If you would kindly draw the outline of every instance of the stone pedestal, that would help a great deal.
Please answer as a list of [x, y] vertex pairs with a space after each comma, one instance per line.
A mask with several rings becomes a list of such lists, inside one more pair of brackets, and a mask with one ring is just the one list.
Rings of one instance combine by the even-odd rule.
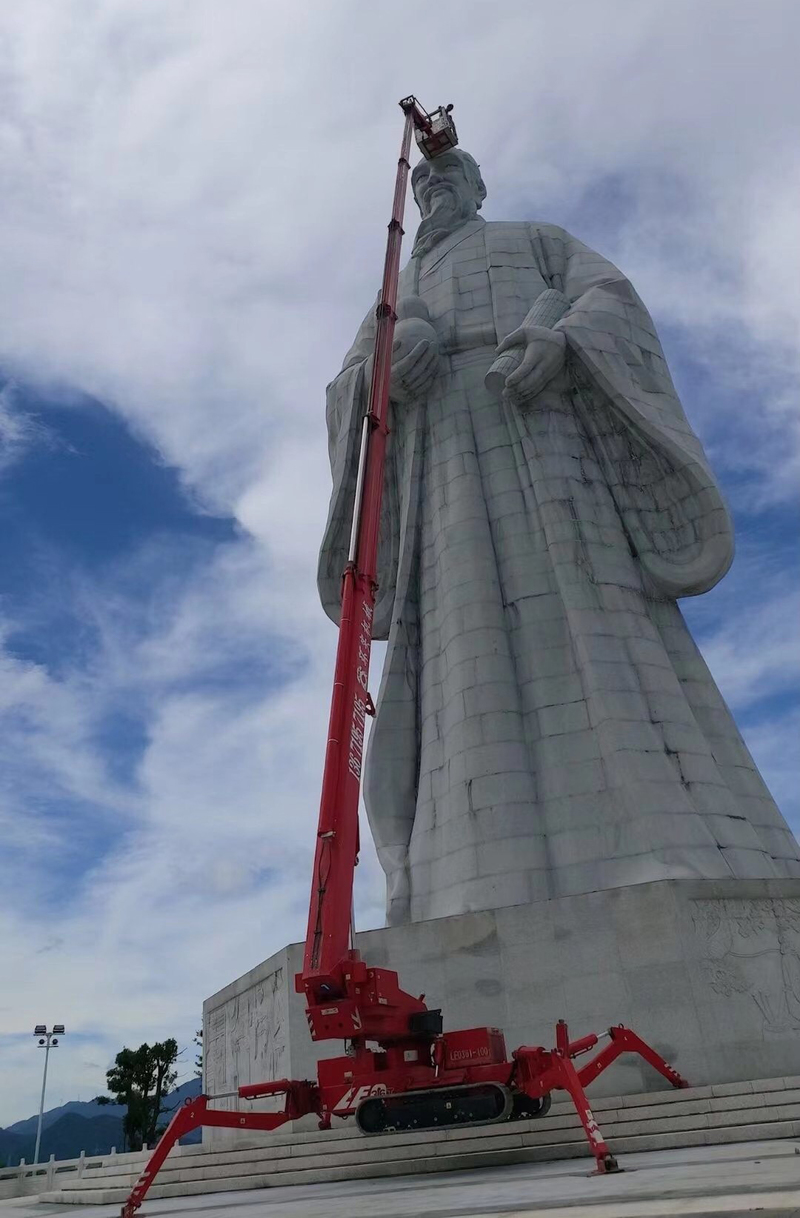
[[[442, 1007], [446, 1030], [487, 1024], [502, 1027], [509, 1051], [524, 1043], [552, 1045], [556, 1019], [566, 1018], [575, 1036], [622, 1022], [632, 1027], [695, 1085], [800, 1074], [800, 879], [780, 880], [667, 880], [365, 932], [357, 935], [357, 945], [367, 962], [397, 969], [404, 989], [425, 993], [429, 1007]], [[342, 1053], [340, 1043], [311, 1044], [301, 997], [294, 992], [294, 976], [302, 966], [302, 946], [293, 943], [204, 1002], [205, 1090], [212, 1094], [271, 1078], [312, 1078], [318, 1058]], [[592, 1085], [591, 1095], [618, 1095], [664, 1088], [664, 1080], [637, 1058], [622, 1058]], [[218, 1145], [233, 1136], [238, 1146], [265, 1136], [206, 1130], [203, 1139]]]

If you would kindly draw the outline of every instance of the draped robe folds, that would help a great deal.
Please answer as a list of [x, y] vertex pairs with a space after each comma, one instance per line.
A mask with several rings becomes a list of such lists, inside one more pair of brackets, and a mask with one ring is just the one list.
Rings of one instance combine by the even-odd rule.
[[[717, 484], [679, 402], [649, 313], [619, 270], [558, 227], [537, 223], [487, 223], [477, 218], [410, 262], [401, 275], [400, 296], [418, 294], [426, 303], [443, 351], [436, 378], [423, 400], [391, 404], [373, 637], [389, 641], [364, 773], [365, 805], [387, 883], [388, 922], [398, 923], [661, 879], [800, 875], [800, 850], [762, 780], [681, 615], [675, 598], [706, 591], [724, 575], [732, 558], [732, 527]], [[326, 406], [334, 490], [319, 565], [319, 591], [328, 616], [338, 621], [340, 589], [349, 536], [361, 424], [366, 405], [365, 363], [372, 352], [376, 320], [370, 312], [328, 393]], [[563, 291], [571, 306], [557, 326], [567, 337], [566, 366], [534, 400], [521, 407], [495, 400], [483, 384], [498, 342], [518, 326], [546, 287]]]

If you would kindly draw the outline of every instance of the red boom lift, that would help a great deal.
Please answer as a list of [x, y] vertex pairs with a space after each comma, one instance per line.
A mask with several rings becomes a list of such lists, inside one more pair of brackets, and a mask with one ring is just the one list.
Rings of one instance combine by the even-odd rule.
[[317, 1114], [321, 1128], [329, 1128], [333, 1117], [355, 1116], [358, 1127], [367, 1134], [541, 1117], [549, 1110], [551, 1091], [564, 1090], [572, 1097], [600, 1174], [619, 1170], [588, 1105], [584, 1089], [624, 1051], [636, 1052], [677, 1088], [689, 1085], [660, 1055], [622, 1024], [607, 1030], [608, 1044], [579, 1070], [573, 1060], [592, 1049], [602, 1038], [594, 1033], [571, 1042], [565, 1021], [557, 1023], [555, 1049], [523, 1046], [508, 1056], [502, 1032], [489, 1026], [443, 1033], [441, 1011], [428, 1009], [423, 999], [401, 990], [396, 972], [367, 964], [351, 946], [353, 882], [359, 847], [358, 812], [365, 718], [375, 713], [368, 686], [378, 542], [402, 228], [412, 133], [425, 157], [431, 159], [458, 143], [450, 105], [427, 114], [412, 95], [400, 102], [405, 119], [379, 302], [372, 379], [362, 432], [349, 553], [343, 576], [341, 615], [303, 969], [296, 979], [296, 990], [306, 995], [309, 1030], [313, 1040], [344, 1040], [346, 1055], [318, 1062], [317, 1081], [280, 1080], [242, 1086], [232, 1093], [245, 1100], [282, 1095], [285, 1103], [279, 1112], [225, 1111], [211, 1108], [206, 1094], [189, 1101], [174, 1116], [121, 1211], [122, 1218], [133, 1218], [174, 1142], [200, 1125], [268, 1131], [308, 1114]]

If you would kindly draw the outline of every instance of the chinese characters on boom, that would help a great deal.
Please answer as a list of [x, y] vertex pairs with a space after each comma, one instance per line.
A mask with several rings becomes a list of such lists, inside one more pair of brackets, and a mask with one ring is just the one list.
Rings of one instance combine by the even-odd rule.
[[366, 600], [362, 604], [362, 611], [357, 653], [359, 662], [356, 675], [358, 684], [354, 696], [350, 736], [348, 765], [350, 773], [358, 780], [361, 774], [365, 724], [365, 716], [371, 712], [371, 701], [367, 692], [373, 608]]

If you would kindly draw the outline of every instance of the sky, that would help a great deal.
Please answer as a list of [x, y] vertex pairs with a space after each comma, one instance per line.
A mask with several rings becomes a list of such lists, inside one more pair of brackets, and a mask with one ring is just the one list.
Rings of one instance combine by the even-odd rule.
[[[800, 723], [796, 496], [800, 455], [800, 146], [798, 142], [800, 8], [791, 0], [560, 0], [439, 0], [439, 4], [252, 0], [41, 0], [0, 10], [0, 636], [0, 1126], [36, 1112], [42, 1071], [32, 1026], [63, 1021], [68, 1030], [49, 1073], [48, 1106], [99, 1094], [118, 1048], [176, 1035], [188, 1077], [203, 999], [303, 933], [336, 634], [317, 603], [314, 572], [329, 490], [323, 395], [378, 287], [402, 122], [397, 100], [412, 91], [430, 108], [452, 101], [463, 147], [479, 160], [487, 184], [486, 219], [542, 219], [564, 226], [624, 268], [654, 315], [680, 395], [723, 486], [737, 523], [737, 557], [730, 573], [712, 593], [682, 603], [691, 627], [784, 814], [800, 830], [795, 750]], [[382, 924], [382, 876], [368, 844], [356, 877], [357, 924]]]

